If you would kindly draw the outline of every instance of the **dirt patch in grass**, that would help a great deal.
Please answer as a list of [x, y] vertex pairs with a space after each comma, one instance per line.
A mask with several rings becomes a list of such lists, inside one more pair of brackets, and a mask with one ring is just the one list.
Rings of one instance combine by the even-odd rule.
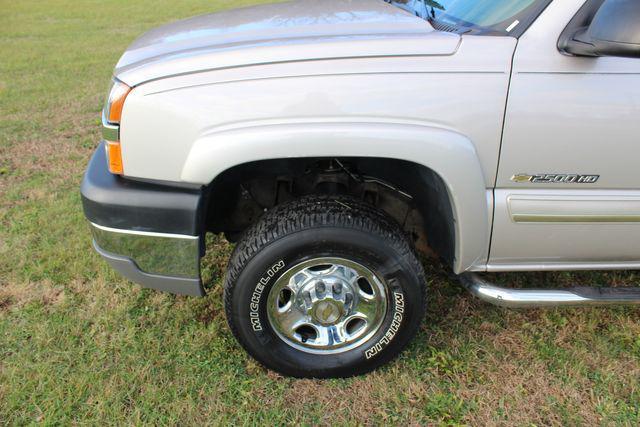
[[13, 301], [11, 296], [9, 295], [4, 295], [0, 292], [0, 311], [2, 311], [6, 309], [11, 305]]
[[[3, 135], [0, 145], [0, 201], [5, 202], [6, 196], [13, 186], [21, 184], [36, 175], [46, 176], [47, 184], [24, 194], [23, 201], [31, 197], [42, 197], [42, 193], [79, 184], [86, 162], [97, 145], [99, 140], [98, 112], [88, 110], [86, 99], [68, 102], [53, 113], [40, 111], [26, 111], [12, 115], [14, 123], [22, 123], [20, 131]], [[21, 200], [12, 200], [12, 205], [19, 204]]]
[[[0, 148], [0, 153], [4, 162], [8, 164], [7, 168], [12, 172], [18, 173], [22, 176], [27, 176], [35, 172], [46, 172], [66, 178], [70, 178], [77, 174], [78, 168], [83, 164], [78, 160], [79, 156], [83, 158], [93, 150], [99, 141], [98, 128], [94, 129], [88, 128], [86, 124], [95, 114], [79, 113], [72, 113], [59, 118], [57, 120], [65, 120], [69, 129], [50, 129], [45, 137], [42, 133], [30, 132]], [[95, 142], [93, 147], [83, 147], [81, 143], [95, 136]]]
[[66, 297], [64, 288], [59, 286], [55, 286], [46, 281], [41, 283], [8, 283], [0, 285], [0, 310], [7, 310], [11, 308], [19, 308], [34, 302], [38, 302], [45, 306], [55, 306], [60, 304], [64, 301]]
[[363, 424], [369, 424], [377, 419], [382, 421], [385, 417], [384, 405], [381, 400], [379, 384], [381, 379], [379, 374], [373, 373], [368, 376], [366, 380], [362, 379], [353, 379], [346, 387], [329, 387], [326, 381], [314, 380], [294, 380], [286, 392], [283, 399], [283, 405], [294, 413], [304, 414], [306, 408], [325, 408], [324, 415], [314, 421], [327, 426], [336, 423], [343, 423], [356, 419]]
[[[569, 422], [580, 421], [593, 426], [599, 419], [587, 391], [576, 387], [559, 384], [552, 375], [545, 374], [546, 368], [542, 363], [529, 361], [525, 365], [523, 360], [507, 360], [501, 359], [492, 361], [499, 369], [483, 370], [480, 375], [485, 378], [481, 383], [467, 384], [458, 391], [463, 399], [476, 402], [476, 409], [465, 418], [472, 425], [494, 425], [501, 422], [507, 422], [511, 425], [565, 425]], [[568, 420], [563, 418], [563, 408], [570, 409], [574, 416], [578, 415], [578, 419]]]
[[194, 311], [195, 319], [199, 322], [206, 326], [217, 319], [225, 318], [224, 310], [219, 301], [222, 299], [222, 289], [218, 287], [210, 291], [207, 297], [207, 303], [197, 307]]

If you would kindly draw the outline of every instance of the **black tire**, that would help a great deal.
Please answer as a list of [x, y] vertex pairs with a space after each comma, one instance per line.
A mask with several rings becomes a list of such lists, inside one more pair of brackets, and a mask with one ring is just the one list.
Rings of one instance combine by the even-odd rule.
[[[408, 239], [395, 221], [371, 205], [347, 197], [325, 196], [310, 196], [279, 206], [268, 212], [246, 232], [231, 256], [226, 277], [224, 295], [227, 321], [235, 337], [251, 356], [268, 368], [290, 376], [312, 378], [347, 377], [368, 372], [388, 362], [400, 353], [416, 333], [425, 314], [426, 292], [424, 271]], [[385, 309], [380, 309], [379, 326], [371, 336], [355, 347], [335, 354], [315, 354], [295, 348], [278, 335], [270, 322], [266, 307], [269, 293], [275, 282], [292, 267], [318, 257], [336, 257], [353, 261], [364, 266], [385, 283], [387, 296]]]

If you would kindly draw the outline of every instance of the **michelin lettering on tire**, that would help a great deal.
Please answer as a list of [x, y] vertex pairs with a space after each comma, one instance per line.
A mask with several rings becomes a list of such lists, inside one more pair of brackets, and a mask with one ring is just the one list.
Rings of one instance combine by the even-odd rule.
[[285, 265], [284, 261], [280, 260], [267, 270], [258, 282], [252, 294], [250, 305], [250, 311], [249, 316], [253, 331], [262, 331], [263, 329], [259, 314], [259, 308], [260, 300], [266, 286], [271, 280]]
[[394, 291], [393, 295], [394, 297], [394, 313], [392, 322], [388, 329], [381, 339], [369, 349], [365, 351], [365, 355], [366, 359], [370, 359], [383, 350], [394, 338], [401, 327], [404, 316], [404, 295], [400, 292]]

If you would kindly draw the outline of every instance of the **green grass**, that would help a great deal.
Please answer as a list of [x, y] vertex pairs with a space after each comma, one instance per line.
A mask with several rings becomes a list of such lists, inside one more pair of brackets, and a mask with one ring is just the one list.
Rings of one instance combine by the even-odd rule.
[[[438, 265], [427, 263], [431, 300], [428, 316], [417, 339], [398, 360], [371, 375], [345, 380], [318, 381], [285, 379], [258, 366], [237, 345], [226, 326], [221, 301], [221, 283], [230, 246], [220, 238], [209, 238], [209, 253], [203, 264], [209, 295], [202, 299], [178, 297], [143, 290], [118, 277], [93, 253], [77, 192], [82, 173], [99, 137], [98, 116], [112, 68], [125, 46], [144, 30], [168, 21], [251, 2], [210, 0], [170, 1], [2, 1], [0, 11], [0, 424], [103, 424], [301, 423], [306, 424], [512, 424], [525, 425], [640, 424], [640, 312], [629, 308], [540, 311], [507, 311], [479, 303], [461, 291]], [[511, 274], [500, 279], [519, 284], [589, 282], [637, 284], [638, 273]]]

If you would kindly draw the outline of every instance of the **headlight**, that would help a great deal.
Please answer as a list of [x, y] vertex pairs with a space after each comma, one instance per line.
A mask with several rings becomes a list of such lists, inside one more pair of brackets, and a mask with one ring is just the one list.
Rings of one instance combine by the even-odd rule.
[[120, 131], [119, 126], [125, 100], [132, 88], [114, 78], [103, 111], [103, 136], [105, 140], [105, 145], [107, 153], [108, 168], [111, 173], [121, 175], [123, 174], [123, 167], [121, 147], [119, 135]]

